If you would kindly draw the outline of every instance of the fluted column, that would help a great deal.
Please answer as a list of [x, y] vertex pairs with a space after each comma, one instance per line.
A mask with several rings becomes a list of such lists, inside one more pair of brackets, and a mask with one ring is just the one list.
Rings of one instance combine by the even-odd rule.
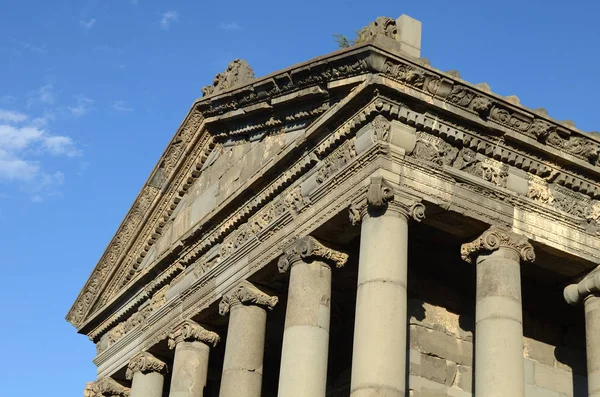
[[533, 261], [535, 257], [533, 248], [525, 237], [497, 227], [493, 226], [477, 239], [461, 247], [462, 258], [467, 262], [476, 264], [476, 319], [475, 342], [475, 392], [478, 397], [524, 397], [523, 335], [520, 267], [521, 261]]
[[361, 222], [361, 233], [353, 351], [351, 383], [351, 397], [363, 397], [379, 395], [389, 397], [405, 397], [406, 370], [407, 295], [407, 265], [408, 227], [409, 217], [420, 221], [424, 216], [424, 206], [415, 199], [394, 194], [392, 186], [381, 177], [373, 177], [368, 191], [366, 207], [360, 209], [353, 206], [350, 211], [351, 220], [353, 224]]
[[568, 303], [573, 305], [583, 301], [584, 303], [586, 330], [586, 348], [587, 364], [588, 396], [593, 397], [600, 397], [600, 268], [596, 268], [586, 276], [583, 280], [578, 283], [567, 286], [564, 291], [564, 295], [565, 299]]
[[341, 267], [347, 262], [347, 254], [328, 248], [312, 237], [303, 237], [291, 246], [278, 261], [279, 272], [290, 272], [288, 297], [282, 350], [278, 397], [324, 397], [326, 390], [330, 319], [331, 279], [331, 265]]
[[130, 397], [130, 389], [122, 385], [113, 379], [109, 377], [104, 377], [97, 381], [92, 383], [88, 383], [84, 392], [84, 397]]
[[220, 391], [219, 397], [257, 397], [261, 396], [267, 309], [272, 309], [278, 301], [277, 297], [268, 295], [247, 281], [243, 281], [235, 288], [224, 296], [219, 306], [219, 311], [221, 315], [229, 314], [229, 321]]
[[140, 352], [131, 359], [127, 368], [126, 375], [127, 379], [132, 380], [131, 393], [131, 397], [162, 397], [164, 381], [164, 375], [167, 370], [166, 364], [147, 352]]
[[173, 368], [169, 397], [202, 397], [207, 382], [210, 348], [215, 346], [220, 340], [219, 336], [215, 333], [206, 329], [192, 320], [186, 320], [172, 331], [169, 335], [168, 344], [170, 349], [175, 349]]

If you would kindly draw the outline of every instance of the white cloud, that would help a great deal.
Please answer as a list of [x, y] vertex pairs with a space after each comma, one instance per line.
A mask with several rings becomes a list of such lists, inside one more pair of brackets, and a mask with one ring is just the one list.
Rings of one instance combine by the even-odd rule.
[[162, 14], [160, 22], [160, 25], [163, 29], [168, 30], [171, 24], [178, 21], [179, 17], [179, 15], [177, 11], [170, 10]]
[[47, 171], [50, 157], [74, 157], [81, 156], [82, 152], [70, 137], [51, 133], [44, 125], [54, 116], [49, 113], [39, 117], [32, 117], [26, 114], [10, 110], [0, 109], [0, 183], [12, 183], [31, 196], [32, 201], [40, 201], [49, 194], [56, 194], [58, 187], [64, 183], [64, 174], [59, 171]]
[[75, 118], [81, 117], [93, 110], [93, 105], [94, 101], [84, 95], [77, 95], [76, 98], [76, 104], [72, 106], [67, 106], [66, 109], [71, 116]]
[[121, 112], [129, 112], [134, 110], [130, 107], [130, 105], [129, 107], [125, 101], [118, 100], [113, 102], [112, 107], [113, 110]]
[[33, 91], [28, 94], [27, 107], [29, 108], [33, 106], [38, 104], [47, 105], [53, 105], [55, 102], [55, 98], [56, 96], [52, 84], [48, 84], [43, 86], [39, 89]]
[[15, 123], [19, 123], [24, 121], [28, 119], [28, 116], [22, 113], [14, 111], [0, 109], [0, 122], [4, 121], [6, 122]]
[[80, 24], [85, 30], [89, 30], [88, 31], [92, 29], [96, 22], [96, 20], [95, 18], [91, 18], [88, 20], [82, 20], [81, 19]]
[[219, 25], [220, 29], [228, 31], [241, 30], [242, 28], [237, 22], [233, 21], [225, 23], [222, 23]]

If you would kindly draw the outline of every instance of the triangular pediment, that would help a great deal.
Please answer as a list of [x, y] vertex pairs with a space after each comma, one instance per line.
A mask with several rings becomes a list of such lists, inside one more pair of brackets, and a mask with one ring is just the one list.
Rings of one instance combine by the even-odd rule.
[[[123, 306], [133, 294], [143, 295], [144, 285], [153, 280], [153, 264], [176, 256], [186, 240], [199, 237], [209, 222], [218, 212], [230, 209], [252, 193], [247, 183], [269, 168], [271, 160], [286, 147], [301, 146], [305, 131], [319, 127], [324, 131], [337, 129], [362, 107], [374, 102], [374, 97], [386, 95], [385, 89], [421, 102], [421, 106], [432, 106], [447, 112], [451, 108], [461, 112], [462, 117], [470, 122], [493, 123], [495, 127], [523, 137], [523, 142], [537, 145], [541, 142], [549, 150], [560, 150], [566, 162], [588, 175], [600, 175], [598, 164], [599, 141], [572, 128], [549, 119], [546, 115], [523, 108], [513, 99], [505, 99], [490, 93], [486, 87], [470, 85], [452, 75], [435, 70], [424, 61], [409, 57], [399, 51], [387, 37], [375, 36], [372, 40], [249, 82], [225, 78], [221, 81], [235, 81], [221, 90], [208, 90], [212, 94], [195, 102], [150, 176], [67, 316], [68, 320], [81, 330], [87, 330], [90, 323], [98, 324], [98, 314], [115, 305]], [[587, 184], [579, 191], [592, 197], [600, 195], [597, 186]], [[264, 178], [276, 177], [276, 168]]]

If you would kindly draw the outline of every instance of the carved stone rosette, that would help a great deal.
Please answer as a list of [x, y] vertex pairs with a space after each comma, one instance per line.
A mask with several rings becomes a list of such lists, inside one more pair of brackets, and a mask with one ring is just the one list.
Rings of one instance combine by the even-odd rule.
[[283, 253], [285, 254], [278, 259], [278, 268], [281, 273], [286, 273], [293, 263], [303, 260], [317, 259], [335, 265], [336, 268], [340, 268], [344, 266], [348, 258], [348, 254], [335, 250], [324, 245], [314, 238], [315, 237], [307, 236], [298, 240]]
[[214, 347], [220, 340], [219, 335], [206, 329], [199, 324], [191, 320], [187, 320], [174, 329], [168, 336], [168, 345], [170, 349], [174, 349], [179, 342], [186, 341], [198, 341]]
[[109, 377], [105, 377], [93, 383], [86, 385], [86, 390], [83, 392], [85, 397], [92, 396], [94, 397], [99, 396], [122, 397], [129, 397], [130, 393], [130, 389], [122, 385], [113, 379]]
[[130, 380], [133, 379], [134, 374], [137, 372], [145, 373], [156, 372], [163, 374], [167, 372], [167, 368], [166, 364], [151, 354], [147, 352], [140, 352], [131, 359], [127, 368], [126, 374], [126, 378]]
[[564, 297], [567, 303], [574, 305], [584, 300], [591, 295], [600, 293], [600, 266], [591, 272], [578, 283], [569, 285], [564, 290]]
[[526, 237], [514, 233], [503, 229], [497, 226], [492, 226], [479, 237], [475, 241], [461, 245], [461, 255], [462, 259], [469, 263], [474, 263], [477, 255], [483, 252], [491, 252], [503, 248], [509, 248], [515, 250], [519, 255], [522, 261], [529, 262], [533, 262], [535, 259], [534, 249]]
[[249, 282], [244, 280], [230, 292], [224, 295], [219, 305], [219, 313], [222, 315], [226, 315], [230, 310], [232, 306], [236, 304], [255, 305], [264, 307], [271, 310], [278, 303], [278, 296], [270, 296], [259, 289]]

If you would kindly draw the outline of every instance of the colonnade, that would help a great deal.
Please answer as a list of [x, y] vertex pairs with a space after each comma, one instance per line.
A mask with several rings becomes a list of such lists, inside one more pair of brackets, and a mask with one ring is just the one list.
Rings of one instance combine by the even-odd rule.
[[[407, 312], [407, 247], [411, 220], [421, 220], [424, 216], [424, 206], [417, 200], [395, 192], [384, 179], [373, 177], [368, 191], [366, 203], [352, 210], [352, 221], [361, 223], [361, 234], [351, 380], [351, 397], [383, 396], [402, 397], [406, 396]], [[463, 259], [476, 265], [476, 295], [475, 388], [478, 397], [524, 397], [523, 343], [520, 268], [522, 262], [535, 260], [533, 248], [526, 238], [505, 229], [493, 226], [472, 242], [462, 245], [461, 252]], [[331, 297], [332, 269], [344, 267], [348, 255], [309, 236], [298, 239], [278, 261], [279, 272], [290, 273], [278, 388], [278, 397], [324, 397], [326, 393]], [[267, 312], [277, 304], [277, 298], [245, 280], [222, 298], [219, 308], [221, 315], [230, 315], [219, 397], [260, 397]], [[201, 397], [206, 384], [210, 349], [219, 342], [219, 335], [188, 319], [169, 335], [169, 345], [175, 352], [169, 397]], [[141, 397], [162, 397], [166, 365], [148, 352], [143, 352], [131, 359], [126, 376], [132, 380], [131, 390], [109, 391], [101, 395]], [[595, 349], [600, 357], [600, 320], [589, 324], [597, 339]], [[586, 299], [586, 311], [600, 310], [600, 300], [594, 295], [594, 299]], [[593, 373], [600, 378], [600, 366]], [[600, 380], [596, 380], [596, 390], [600, 390]]]

